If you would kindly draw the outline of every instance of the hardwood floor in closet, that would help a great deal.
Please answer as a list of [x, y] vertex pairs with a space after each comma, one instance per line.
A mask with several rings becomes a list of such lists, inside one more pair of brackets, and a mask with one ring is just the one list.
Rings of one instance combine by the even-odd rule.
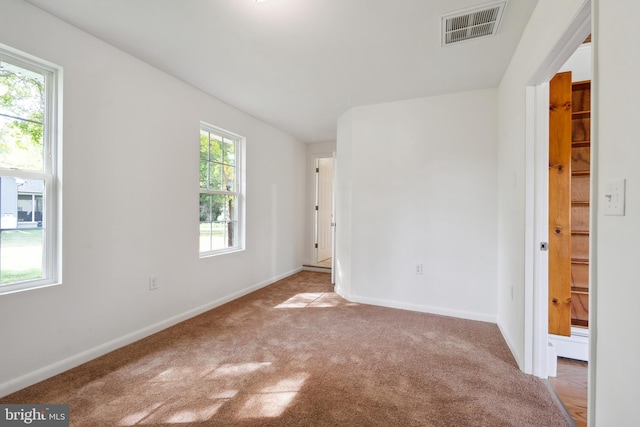
[[578, 427], [587, 427], [587, 407], [588, 385], [588, 363], [581, 361], [562, 358], [558, 358], [557, 376], [549, 380], [560, 399]]

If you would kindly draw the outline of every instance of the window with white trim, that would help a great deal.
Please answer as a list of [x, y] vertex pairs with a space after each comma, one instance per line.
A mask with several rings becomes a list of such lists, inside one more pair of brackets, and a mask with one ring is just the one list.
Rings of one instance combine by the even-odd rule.
[[60, 283], [59, 217], [58, 210], [59, 203], [58, 128], [57, 124], [59, 119], [58, 90], [61, 70], [57, 67], [7, 47], [0, 45], [0, 295]]
[[199, 221], [199, 251], [201, 257], [236, 251], [244, 249], [244, 205], [243, 164], [244, 138], [205, 123], [201, 123], [200, 134], [200, 148]]

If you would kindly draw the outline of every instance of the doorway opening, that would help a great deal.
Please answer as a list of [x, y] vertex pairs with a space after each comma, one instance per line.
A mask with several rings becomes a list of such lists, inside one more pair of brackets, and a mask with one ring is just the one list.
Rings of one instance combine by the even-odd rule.
[[[565, 66], [584, 43], [592, 32], [591, 19], [591, 2], [586, 1], [553, 50], [527, 86], [527, 116], [526, 169], [527, 183], [526, 256], [527, 270], [525, 288], [529, 289], [525, 296], [525, 349], [524, 371], [545, 379], [555, 376], [564, 367], [558, 368], [556, 348], [550, 339], [552, 326], [549, 317], [554, 305], [554, 297], [561, 303], [570, 306], [572, 295], [569, 288], [569, 296], [564, 298], [554, 296], [549, 286], [552, 266], [550, 262], [550, 243], [556, 232], [551, 215], [551, 205], [549, 188], [552, 184], [550, 171], [557, 166], [550, 156], [549, 146], [550, 142], [550, 82], [553, 76]], [[586, 412], [594, 413], [587, 409], [587, 400], [590, 409], [594, 407], [593, 392], [589, 385], [589, 380], [585, 378], [582, 385], [583, 404], [581, 425], [586, 425]], [[565, 203], [570, 211], [573, 206], [581, 206], [589, 212], [592, 208], [588, 203], [589, 198], [573, 198], [578, 203], [572, 204], [572, 194], [567, 193]], [[586, 303], [588, 310], [578, 316], [589, 321], [582, 326], [595, 326], [596, 314], [592, 304]], [[577, 328], [585, 334], [581, 338], [586, 356], [592, 355], [587, 328]], [[582, 241], [578, 247], [584, 252], [579, 256], [573, 256], [574, 260], [589, 259], [589, 243], [585, 246]], [[585, 181], [597, 171], [590, 165], [577, 174]], [[589, 287], [591, 280], [588, 273], [586, 278], [577, 281], [583, 284], [573, 287], [580, 292]], [[575, 235], [580, 236], [583, 241], [590, 242], [594, 236], [583, 232], [589, 229], [576, 229]], [[570, 141], [568, 166], [562, 166], [563, 175], [571, 177], [571, 135]], [[569, 128], [572, 127], [571, 101], [560, 104], [562, 108], [569, 109]], [[571, 224], [565, 224], [561, 231], [571, 236]], [[590, 51], [586, 62], [590, 71], [593, 62]], [[586, 376], [590, 376], [593, 367], [589, 365], [583, 371]], [[571, 289], [571, 270], [569, 266], [569, 287]], [[568, 258], [571, 263], [572, 254], [568, 251]], [[590, 76], [580, 80], [591, 80]], [[587, 272], [592, 266], [587, 265]]]
[[313, 180], [314, 184], [313, 191], [314, 195], [313, 200], [312, 214], [313, 244], [310, 260], [303, 267], [316, 269], [328, 272], [332, 271], [334, 243], [334, 187], [335, 161], [334, 157], [319, 157], [314, 159], [313, 170]]
[[[553, 78], [550, 83], [549, 203], [549, 340], [559, 357], [588, 362], [589, 314], [590, 221], [591, 135], [591, 36], [589, 36]], [[571, 106], [565, 110], [555, 107], [563, 102]]]
[[589, 302], [591, 187], [591, 68], [592, 60], [591, 37], [590, 35], [549, 82], [549, 196], [548, 209], [549, 213], [548, 278], [549, 299], [548, 314], [549, 325], [550, 367], [551, 385], [571, 416], [579, 427], [587, 425], [589, 340]]
[[332, 260], [332, 234], [333, 212], [333, 176], [334, 162], [333, 158], [318, 158], [316, 165], [316, 194], [315, 217], [315, 263], [319, 266], [331, 268]]

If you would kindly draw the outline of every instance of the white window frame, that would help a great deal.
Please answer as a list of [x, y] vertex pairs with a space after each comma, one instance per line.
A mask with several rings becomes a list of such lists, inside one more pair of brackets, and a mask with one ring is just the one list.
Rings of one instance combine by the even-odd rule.
[[0, 43], [0, 59], [36, 73], [44, 75], [46, 95], [43, 134], [44, 158], [44, 168], [42, 172], [0, 167], [0, 175], [30, 180], [44, 180], [43, 203], [43, 227], [45, 231], [43, 241], [43, 263], [42, 278], [4, 285], [0, 285], [0, 295], [58, 285], [62, 283], [62, 244], [61, 240], [62, 217], [61, 212], [62, 202], [61, 183], [62, 175], [61, 171], [62, 135], [62, 90], [63, 72], [61, 67]]
[[[200, 250], [200, 233], [198, 233], [198, 243], [199, 257], [203, 258], [242, 251], [245, 251], [245, 231], [246, 227], [245, 218], [246, 207], [245, 202], [245, 156], [246, 138], [242, 136], [210, 124], [205, 122], [200, 122], [200, 132], [204, 131], [212, 133], [233, 141], [235, 145], [235, 190], [231, 191], [204, 189], [200, 188], [200, 184], [198, 182], [199, 194], [215, 194], [226, 195], [231, 194], [236, 197], [235, 218], [237, 223], [235, 246], [204, 251]], [[200, 150], [200, 142], [198, 137], [198, 153]]]

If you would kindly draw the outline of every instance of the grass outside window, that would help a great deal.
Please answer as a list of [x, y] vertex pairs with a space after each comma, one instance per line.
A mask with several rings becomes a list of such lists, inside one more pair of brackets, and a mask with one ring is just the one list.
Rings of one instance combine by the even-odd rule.
[[16, 229], [14, 230], [2, 230], [0, 233], [0, 284], [5, 284], [38, 279], [42, 278], [43, 272], [43, 229]]

